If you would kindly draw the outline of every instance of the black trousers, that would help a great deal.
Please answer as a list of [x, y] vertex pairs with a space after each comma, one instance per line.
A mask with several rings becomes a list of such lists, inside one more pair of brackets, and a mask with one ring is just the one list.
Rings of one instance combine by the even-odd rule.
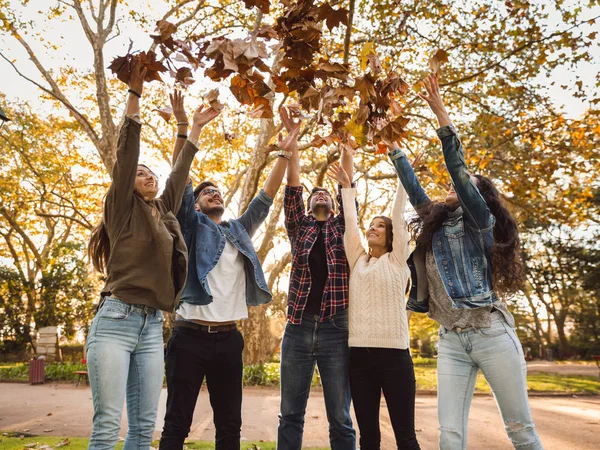
[[415, 450], [420, 449], [415, 433], [414, 418], [416, 384], [412, 359], [408, 350], [380, 348], [372, 348], [352, 347], [350, 351], [350, 382], [352, 399], [360, 433], [360, 450], [380, 450], [381, 438], [379, 418], [380, 402], [382, 392], [385, 397], [398, 450]]
[[168, 393], [164, 427], [160, 443], [160, 450], [181, 450], [189, 433], [200, 388], [205, 377], [213, 413], [214, 424], [216, 429], [215, 446], [216, 450], [240, 450], [240, 445], [243, 365], [242, 352], [244, 346], [243, 337], [237, 329], [227, 332], [210, 333], [193, 329], [176, 327], [168, 343], [166, 358], [166, 370]]

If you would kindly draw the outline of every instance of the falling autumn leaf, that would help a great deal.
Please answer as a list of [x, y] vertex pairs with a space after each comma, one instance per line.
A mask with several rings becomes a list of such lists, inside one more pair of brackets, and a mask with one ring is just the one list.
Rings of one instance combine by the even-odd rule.
[[156, 111], [160, 117], [161, 117], [167, 122], [169, 122], [171, 117], [173, 113], [173, 110], [171, 106], [165, 106], [167, 107], [160, 108], [156, 108], [152, 111]]
[[163, 42], [168, 40], [175, 33], [177, 29], [176, 25], [173, 24], [165, 20], [159, 20], [156, 25], [157, 25], [156, 31], [158, 31]]
[[250, 9], [254, 7], [257, 7], [261, 12], [265, 14], [269, 14], [270, 8], [270, 0], [243, 0], [246, 7], [246, 8]]
[[440, 73], [440, 68], [442, 64], [448, 62], [448, 54], [444, 49], [439, 49], [429, 61], [429, 66], [433, 73], [437, 75]]

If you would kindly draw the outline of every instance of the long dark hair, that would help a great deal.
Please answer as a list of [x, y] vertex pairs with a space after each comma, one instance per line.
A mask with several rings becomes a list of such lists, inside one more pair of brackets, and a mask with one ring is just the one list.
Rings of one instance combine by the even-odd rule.
[[88, 247], [88, 256], [92, 263], [94, 268], [99, 272], [105, 274], [110, 254], [110, 241], [103, 219], [92, 231]]
[[[103, 218], [98, 225], [92, 230], [88, 246], [88, 256], [92, 263], [95, 270], [103, 274], [106, 274], [107, 267], [110, 256], [110, 239]], [[152, 206], [152, 217], [159, 221], [161, 218], [161, 214], [153, 200], [145, 201]], [[153, 174], [158, 184], [158, 177], [145, 164], [138, 164], [138, 166], [142, 166], [148, 169]], [[133, 193], [143, 199], [145, 198], [143, 196], [135, 187]]]
[[[492, 249], [492, 272], [494, 289], [498, 293], [506, 294], [518, 291], [522, 286], [524, 280], [523, 263], [521, 258], [519, 233], [517, 223], [510, 213], [503, 204], [498, 191], [491, 180], [481, 175], [473, 175], [477, 180], [477, 187], [482, 196], [496, 220], [494, 228], [494, 245]], [[425, 207], [418, 211], [419, 215], [409, 221], [409, 228], [417, 246], [428, 252], [432, 249], [433, 234], [440, 228], [448, 217], [457, 207], [440, 202], [431, 202]]]

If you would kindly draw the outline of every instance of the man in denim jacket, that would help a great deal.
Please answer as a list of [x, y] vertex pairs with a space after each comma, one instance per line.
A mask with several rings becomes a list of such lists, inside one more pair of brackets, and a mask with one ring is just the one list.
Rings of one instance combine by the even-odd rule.
[[[272, 299], [259, 261], [251, 240], [252, 236], [266, 218], [274, 197], [281, 184], [291, 153], [297, 146], [299, 123], [280, 144], [279, 156], [263, 188], [252, 201], [243, 215], [238, 219], [222, 222], [224, 207], [222, 195], [212, 182], [203, 182], [193, 191], [191, 182], [186, 186], [181, 207], [177, 216], [189, 253], [188, 276], [181, 298], [172, 335], [167, 347], [166, 368], [168, 395], [164, 428], [160, 445], [161, 449], [181, 449], [189, 432], [198, 395], [205, 376], [213, 412], [216, 431], [216, 449], [240, 449], [243, 362], [242, 357], [243, 337], [236, 327], [236, 321], [248, 318], [248, 307], [268, 303]], [[179, 121], [185, 124], [185, 116]]]

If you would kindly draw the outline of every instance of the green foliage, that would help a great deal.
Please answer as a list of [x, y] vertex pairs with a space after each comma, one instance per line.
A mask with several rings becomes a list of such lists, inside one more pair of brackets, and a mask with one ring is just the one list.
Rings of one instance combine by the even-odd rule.
[[91, 319], [93, 296], [93, 285], [90, 279], [83, 255], [85, 252], [84, 243], [64, 243], [56, 247], [53, 251], [48, 266], [48, 270], [43, 272], [39, 285], [40, 305], [34, 313], [34, 318], [37, 328], [50, 325], [62, 325], [62, 334], [69, 338], [73, 338], [79, 324], [87, 324]]
[[26, 320], [26, 314], [23, 301], [25, 294], [18, 272], [12, 267], [2, 265], [0, 268], [0, 341], [2, 344], [0, 347], [0, 353], [18, 353], [25, 349], [26, 345], [31, 342], [31, 329]]
[[[265, 363], [267, 364], [247, 365], [244, 368], [243, 383], [247, 386], [279, 386], [280, 368], [279, 363]], [[312, 381], [312, 386], [319, 386], [321, 382], [319, 371], [315, 369]]]

